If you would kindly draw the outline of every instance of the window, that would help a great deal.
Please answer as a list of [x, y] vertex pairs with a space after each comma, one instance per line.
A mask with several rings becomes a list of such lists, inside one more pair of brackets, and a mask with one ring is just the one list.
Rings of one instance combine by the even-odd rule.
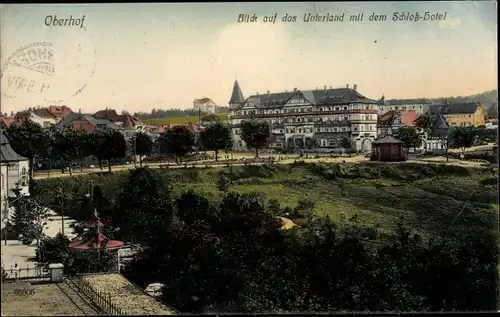
[[21, 186], [27, 186], [28, 184], [28, 175], [26, 167], [23, 167], [21, 171], [21, 176], [20, 178]]

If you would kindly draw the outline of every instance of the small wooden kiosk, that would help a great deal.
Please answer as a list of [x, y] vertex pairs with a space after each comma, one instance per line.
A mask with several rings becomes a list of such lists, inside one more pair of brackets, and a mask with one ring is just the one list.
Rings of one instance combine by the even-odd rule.
[[406, 161], [406, 156], [404, 152], [403, 141], [391, 136], [386, 136], [386, 137], [376, 140], [372, 142], [372, 150], [371, 161], [391, 162], [400, 161]]

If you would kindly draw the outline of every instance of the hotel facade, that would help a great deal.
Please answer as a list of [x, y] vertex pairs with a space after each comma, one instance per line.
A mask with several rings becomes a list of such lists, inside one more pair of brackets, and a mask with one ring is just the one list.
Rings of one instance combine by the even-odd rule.
[[278, 149], [300, 150], [305, 149], [321, 152], [331, 152], [341, 149], [341, 142], [345, 137], [351, 141], [351, 149], [365, 153], [371, 151], [371, 144], [377, 137], [378, 106], [383, 102], [367, 98], [358, 92], [356, 84], [351, 89], [348, 85], [344, 88], [327, 88], [311, 90], [301, 90], [295, 89], [285, 92], [257, 94], [245, 98], [237, 81], [235, 81], [231, 97], [229, 102], [230, 110], [229, 119], [232, 127], [234, 150], [238, 151], [246, 150], [246, 145], [241, 138], [240, 125], [242, 121], [251, 119], [267, 121], [270, 125], [273, 143], [269, 146]]

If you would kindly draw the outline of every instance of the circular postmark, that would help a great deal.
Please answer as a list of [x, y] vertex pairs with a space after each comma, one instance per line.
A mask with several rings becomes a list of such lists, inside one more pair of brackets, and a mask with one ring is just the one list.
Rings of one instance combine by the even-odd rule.
[[60, 30], [55, 33], [51, 33], [52, 37], [43, 36], [43, 40], [20, 46], [1, 64], [1, 92], [3, 96], [12, 99], [18, 99], [27, 104], [45, 104], [49, 103], [58, 104], [65, 102], [82, 92], [88, 85], [95, 72], [95, 61], [96, 51], [91, 37], [84, 27], [79, 30], [72, 29]]

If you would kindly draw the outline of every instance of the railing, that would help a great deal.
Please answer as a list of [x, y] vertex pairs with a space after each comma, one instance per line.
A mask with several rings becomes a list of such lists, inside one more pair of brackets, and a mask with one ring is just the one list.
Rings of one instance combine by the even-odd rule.
[[79, 290], [91, 299], [94, 303], [108, 314], [111, 315], [124, 315], [121, 309], [120, 309], [113, 304], [111, 300], [111, 294], [103, 292], [94, 290], [89, 283], [78, 276], [70, 278], [71, 280]]
[[50, 274], [46, 267], [41, 265], [36, 265], [32, 266], [26, 265], [26, 267], [15, 267], [13, 266], [9, 269], [3, 269], [6, 275], [4, 279], [19, 279], [38, 278], [42, 278], [49, 277]]

